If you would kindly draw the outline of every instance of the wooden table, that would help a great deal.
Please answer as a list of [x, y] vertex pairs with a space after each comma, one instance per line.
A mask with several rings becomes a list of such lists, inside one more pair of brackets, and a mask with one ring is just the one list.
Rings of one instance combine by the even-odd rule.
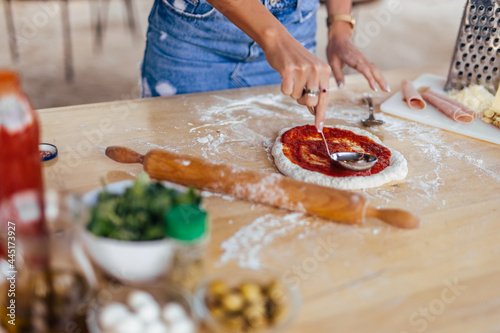
[[[375, 206], [408, 209], [422, 218], [419, 230], [401, 230], [370, 218], [362, 227], [350, 226], [214, 194], [204, 193], [212, 224], [209, 264], [210, 271], [224, 265], [263, 267], [271, 266], [301, 290], [302, 299], [300, 314], [287, 332], [500, 332], [500, 146], [379, 113], [387, 124], [370, 130], [386, 144], [402, 153], [408, 161], [409, 173], [405, 180], [362, 191]], [[140, 100], [125, 100], [107, 103], [40, 110], [43, 142], [53, 143], [60, 149], [58, 158], [44, 165], [47, 186], [83, 192], [98, 187], [102, 179], [112, 182], [135, 177], [143, 170], [140, 164], [119, 164], [105, 157], [104, 148], [110, 145], [122, 145], [143, 153], [156, 147], [255, 169], [276, 172], [270, 150], [278, 131], [285, 127], [314, 122], [305, 107], [280, 94], [279, 85]], [[361, 127], [359, 119], [368, 113], [360, 98], [369, 87], [360, 75], [348, 76], [346, 88], [332, 93], [325, 126], [339, 124]], [[423, 73], [446, 75], [447, 66], [433, 68], [399, 70], [384, 73], [394, 91], [398, 90], [401, 78], [414, 79]], [[379, 93], [374, 95], [377, 106], [390, 95]]]

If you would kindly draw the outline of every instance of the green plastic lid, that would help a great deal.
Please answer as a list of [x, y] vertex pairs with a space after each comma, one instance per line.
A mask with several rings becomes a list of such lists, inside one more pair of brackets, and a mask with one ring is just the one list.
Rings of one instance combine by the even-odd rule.
[[206, 217], [207, 213], [195, 205], [176, 205], [169, 210], [165, 217], [165, 232], [168, 237], [184, 241], [193, 241], [203, 236], [207, 230]]

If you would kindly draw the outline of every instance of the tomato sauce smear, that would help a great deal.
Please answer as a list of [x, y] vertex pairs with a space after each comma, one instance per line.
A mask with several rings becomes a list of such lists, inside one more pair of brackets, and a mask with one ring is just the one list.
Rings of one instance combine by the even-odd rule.
[[46, 158], [52, 155], [53, 153], [49, 151], [40, 151], [40, 157], [43, 158], [41, 159]]
[[283, 153], [293, 163], [307, 170], [321, 173], [333, 177], [369, 176], [380, 172], [390, 165], [391, 153], [389, 149], [375, 142], [367, 137], [355, 134], [351, 131], [342, 129], [325, 127], [323, 132], [327, 142], [330, 153], [345, 151], [365, 152], [375, 156], [379, 159], [374, 166], [368, 170], [358, 171], [348, 170], [344, 168], [337, 162], [331, 161], [328, 155], [323, 141], [320, 134], [314, 126], [310, 125], [303, 125], [291, 129], [282, 134]]

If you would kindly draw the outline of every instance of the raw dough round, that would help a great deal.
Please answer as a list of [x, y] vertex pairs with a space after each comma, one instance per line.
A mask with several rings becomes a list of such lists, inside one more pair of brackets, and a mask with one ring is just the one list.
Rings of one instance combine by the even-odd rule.
[[318, 172], [307, 170], [292, 162], [284, 155], [281, 139], [281, 135], [293, 127], [283, 129], [279, 134], [272, 149], [275, 164], [280, 171], [285, 175], [295, 179], [320, 185], [339, 189], [352, 190], [377, 187], [390, 182], [404, 179], [408, 173], [407, 162], [401, 153], [386, 146], [381, 142], [379, 138], [367, 131], [354, 127], [337, 125], [332, 127], [350, 131], [358, 135], [365, 136], [377, 143], [388, 148], [391, 152], [391, 156], [390, 165], [378, 173], [368, 176], [342, 177], [331, 177]]

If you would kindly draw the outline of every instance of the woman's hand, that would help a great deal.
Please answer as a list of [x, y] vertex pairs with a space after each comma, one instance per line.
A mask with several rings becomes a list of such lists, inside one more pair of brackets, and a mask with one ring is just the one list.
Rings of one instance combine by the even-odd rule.
[[279, 72], [282, 80], [281, 87], [282, 93], [295, 99], [299, 104], [308, 106], [310, 110], [315, 110], [315, 124], [317, 129], [321, 132], [325, 119], [327, 106], [329, 99], [329, 84], [331, 72], [330, 66], [318, 58], [291, 36], [282, 34], [279, 38], [272, 38], [275, 36], [268, 36], [267, 41], [263, 47], [268, 62], [275, 70]]
[[360, 72], [367, 80], [371, 88], [377, 92], [379, 86], [384, 91], [389, 92], [390, 88], [378, 68], [373, 63], [369, 62], [366, 58], [351, 42], [352, 29], [349, 23], [340, 21], [338, 22], [333, 22], [329, 28], [328, 34], [327, 57], [337, 84], [341, 89], [344, 84], [344, 76], [342, 72], [343, 65], [346, 65]]
[[[281, 90], [283, 94], [290, 96], [300, 104], [315, 110], [315, 124], [318, 130], [322, 130], [329, 98], [328, 94], [331, 69], [329, 65], [319, 59], [295, 39], [269, 10], [258, 0], [206, 0], [213, 6], [261, 46], [271, 67], [278, 71], [282, 80]], [[303, 92], [308, 90], [312, 92], [308, 94]]]
[[[327, 50], [328, 64], [319, 59], [291, 36], [284, 26], [274, 17], [259, 0], [206, 0], [261, 46], [271, 67], [278, 71], [282, 79], [281, 92], [296, 99], [298, 103], [309, 107], [310, 110], [315, 110], [315, 124], [318, 130], [322, 130], [329, 98], [329, 85], [330, 75], [332, 70], [337, 82], [343, 85], [344, 79], [341, 69], [346, 64], [360, 71], [367, 79], [372, 89], [376, 90], [377, 85], [386, 91], [390, 90], [377, 67], [367, 61], [365, 57], [350, 42], [352, 30], [347, 22], [335, 22], [330, 26], [329, 39]], [[351, 11], [351, 0], [325, 0], [329, 13], [347, 13]]]

